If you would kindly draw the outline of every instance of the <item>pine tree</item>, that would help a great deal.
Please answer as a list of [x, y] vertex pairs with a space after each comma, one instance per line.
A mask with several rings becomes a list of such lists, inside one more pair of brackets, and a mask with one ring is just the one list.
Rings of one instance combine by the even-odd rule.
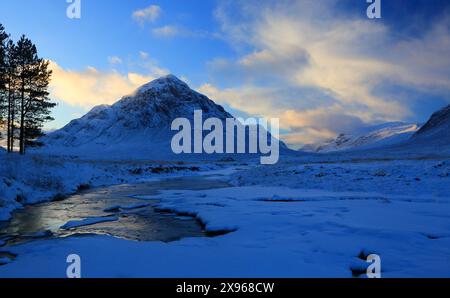
[[37, 59], [37, 52], [35, 47], [30, 40], [23, 35], [17, 43], [17, 64], [18, 68], [19, 88], [19, 99], [20, 121], [20, 130], [19, 139], [20, 153], [23, 154], [24, 150], [24, 131], [26, 108], [26, 99], [27, 95], [30, 91], [29, 83], [33, 76], [32, 71], [33, 64], [35, 59]]
[[12, 40], [8, 40], [6, 48], [6, 90], [6, 97], [8, 114], [7, 127], [7, 146], [8, 152], [12, 152], [14, 148], [14, 142], [16, 135], [16, 116], [18, 108], [17, 97], [17, 88], [18, 84], [17, 69], [17, 48]]
[[30, 92], [26, 107], [24, 120], [22, 154], [25, 154], [25, 146], [35, 147], [43, 145], [39, 142], [35, 140], [44, 135], [42, 129], [45, 122], [54, 120], [50, 115], [51, 109], [57, 105], [50, 101], [48, 89], [52, 73], [49, 69], [49, 62], [42, 59], [38, 59], [34, 66], [33, 75], [30, 84]]
[[15, 119], [16, 103], [15, 94], [16, 72], [15, 57], [16, 55], [15, 46], [13, 42], [5, 31], [4, 27], [0, 24], [0, 43], [1, 47], [0, 52], [0, 102], [3, 118], [7, 113], [7, 119], [6, 123], [7, 129], [7, 149], [10, 153], [13, 149], [13, 137], [15, 133]]
[[18, 90], [20, 118], [20, 128], [19, 141], [21, 154], [25, 154], [25, 146], [40, 145], [34, 141], [39, 137], [43, 135], [42, 130], [44, 122], [51, 120], [50, 111], [56, 104], [51, 102], [49, 98], [48, 88], [52, 72], [49, 69], [49, 62], [38, 57], [36, 47], [27, 37], [23, 36], [18, 42], [16, 51], [17, 55], [17, 64]]
[[[6, 87], [6, 48], [8, 37], [2, 24], [0, 24], [0, 126], [3, 125], [3, 120], [7, 110], [7, 106]], [[2, 137], [1, 135], [0, 133], [0, 137]]]
[[20, 153], [24, 155], [26, 146], [36, 146], [41, 145], [36, 140], [43, 135], [42, 128], [45, 122], [53, 120], [50, 114], [51, 110], [56, 104], [50, 101], [48, 89], [52, 73], [49, 69], [49, 62], [38, 57], [36, 46], [26, 37], [22, 36], [16, 45], [5, 32], [4, 28], [0, 23], [0, 125], [3, 121], [3, 117], [7, 114], [7, 146], [8, 152], [13, 152], [15, 140], [19, 140]]

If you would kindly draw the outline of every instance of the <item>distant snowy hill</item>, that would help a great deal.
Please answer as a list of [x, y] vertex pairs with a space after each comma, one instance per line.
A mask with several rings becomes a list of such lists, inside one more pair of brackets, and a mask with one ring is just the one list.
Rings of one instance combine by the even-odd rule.
[[205, 96], [189, 88], [187, 84], [172, 75], [169, 75], [153, 81], [139, 88], [134, 94], [124, 97], [112, 106], [102, 105], [94, 108], [82, 118], [74, 120], [62, 129], [52, 132], [42, 139], [46, 146], [42, 149], [49, 153], [58, 154], [86, 156], [100, 158], [118, 158], [122, 159], [133, 158], [156, 159], [166, 159], [174, 156], [170, 144], [173, 136], [176, 132], [171, 131], [171, 125], [173, 120], [181, 117], [193, 120], [194, 110], [203, 110], [203, 119], [214, 117], [224, 120], [233, 117], [221, 106], [216, 104]]
[[419, 142], [431, 142], [435, 144], [441, 144], [450, 145], [450, 104], [448, 106], [437, 112], [432, 115], [430, 119], [418, 132], [413, 135], [412, 141]]
[[370, 127], [366, 129], [361, 133], [357, 135], [341, 134], [336, 138], [325, 142], [321, 144], [306, 145], [300, 150], [308, 152], [324, 153], [342, 151], [361, 149], [368, 149], [391, 145], [403, 142], [409, 139], [414, 133], [418, 131], [419, 127], [417, 124], [407, 124], [400, 122], [392, 122]]

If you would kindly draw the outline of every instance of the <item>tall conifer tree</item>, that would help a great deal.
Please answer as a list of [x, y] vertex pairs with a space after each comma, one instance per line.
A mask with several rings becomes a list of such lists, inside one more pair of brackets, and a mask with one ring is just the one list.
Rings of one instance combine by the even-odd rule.
[[[6, 49], [8, 37], [2, 24], [0, 24], [0, 122], [1, 126], [5, 126], [4, 120], [6, 113], [7, 115], [7, 111], [8, 103], [7, 105], [6, 86]], [[4, 137], [1, 134], [0, 137]]]
[[44, 122], [51, 120], [50, 111], [56, 104], [51, 102], [49, 98], [48, 88], [52, 72], [49, 69], [49, 62], [38, 57], [36, 46], [23, 35], [17, 44], [17, 71], [19, 85], [18, 92], [19, 100], [20, 122], [19, 145], [21, 154], [25, 154], [25, 146], [40, 145], [34, 141], [39, 137], [43, 135], [42, 129]]

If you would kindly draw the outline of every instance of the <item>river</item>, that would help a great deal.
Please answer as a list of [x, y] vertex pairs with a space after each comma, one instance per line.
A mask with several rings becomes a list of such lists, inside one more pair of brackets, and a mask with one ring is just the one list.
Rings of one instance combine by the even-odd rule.
[[[31, 205], [14, 213], [11, 221], [0, 223], [0, 240], [6, 241], [7, 246], [39, 239], [69, 237], [79, 237], [85, 235], [106, 235], [136, 241], [157, 241], [168, 242], [187, 237], [205, 237], [206, 235], [198, 221], [191, 217], [179, 216], [175, 214], [160, 213], [154, 207], [159, 201], [150, 197], [159, 193], [164, 190], [197, 190], [228, 187], [227, 183], [199, 176], [195, 177], [174, 178], [135, 184], [117, 185], [87, 190], [68, 197], [63, 200]], [[114, 220], [105, 222], [68, 229], [60, 228], [68, 222], [84, 220], [89, 218], [102, 218]], [[150, 199], [144, 200], [135, 197], [144, 195]]]

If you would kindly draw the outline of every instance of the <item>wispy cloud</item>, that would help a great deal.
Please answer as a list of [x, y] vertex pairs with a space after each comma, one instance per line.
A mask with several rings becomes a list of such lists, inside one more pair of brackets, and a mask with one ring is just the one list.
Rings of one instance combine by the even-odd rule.
[[116, 56], [110, 56], [112, 57], [108, 57], [108, 62], [111, 64], [120, 64], [122, 63], [122, 59], [120, 57]]
[[62, 67], [52, 60], [50, 66], [53, 72], [52, 80], [50, 86], [50, 90], [52, 98], [66, 103], [73, 106], [78, 106], [87, 109], [100, 104], [112, 104], [124, 96], [131, 93], [144, 84], [168, 73], [168, 71], [159, 67], [149, 59], [138, 63], [143, 65], [142, 72], [131, 71], [127, 73], [121, 73], [114, 69], [106, 71], [99, 70], [93, 67], [87, 67], [82, 71], [66, 69]]
[[219, 34], [203, 30], [193, 30], [185, 27], [173, 25], [165, 25], [165, 26], [154, 28], [152, 30], [152, 34], [157, 37], [166, 38], [182, 37], [187, 38], [200, 38], [219, 39]]
[[246, 85], [234, 88], [219, 89], [211, 84], [204, 84], [198, 88], [199, 92], [205, 94], [216, 102], [244, 112], [254, 116], [272, 118], [279, 118], [281, 128], [291, 132], [280, 136], [284, 141], [291, 145], [314, 142], [333, 137], [336, 133], [336, 128], [339, 128], [339, 132], [350, 133], [355, 131], [366, 125], [361, 119], [348, 113], [346, 109], [343, 105], [337, 102], [331, 104], [327, 104], [327, 100], [322, 100], [322, 104], [319, 104], [319, 98], [312, 97], [317, 104], [316, 106], [309, 103], [311, 96], [303, 92], [304, 100], [299, 100], [299, 96], [291, 90], [282, 90], [282, 88], [272, 87], [259, 87], [252, 85]]
[[[382, 121], [401, 120], [411, 115], [410, 106], [382, 87], [384, 82], [444, 94], [450, 90], [450, 55], [444, 53], [450, 52], [450, 17], [440, 19], [427, 31], [413, 39], [403, 40], [393, 39], [391, 29], [382, 23], [360, 17], [337, 13], [336, 0], [330, 0], [325, 6], [322, 1], [248, 1], [243, 2], [223, 1], [214, 13], [221, 26], [223, 36], [239, 55], [237, 59], [216, 59], [208, 64], [214, 77], [236, 78], [233, 89], [221, 89], [207, 84], [201, 88], [236, 108], [248, 113], [266, 116], [280, 116], [283, 125], [291, 130], [290, 141], [311, 141], [347, 130], [360, 125]], [[314, 89], [320, 97], [304, 96], [304, 91]]]
[[146, 60], [149, 58], [149, 54], [148, 53], [144, 51], [140, 51], [139, 54], [141, 59]]
[[157, 5], [151, 5], [148, 7], [143, 9], [137, 10], [133, 12], [132, 17], [134, 20], [142, 25], [147, 22], [151, 23], [156, 21], [160, 16], [162, 12], [162, 11], [161, 7]]
[[182, 33], [182, 31], [179, 27], [171, 25], [168, 25], [164, 26], [152, 29], [152, 34], [159, 37], [172, 37], [183, 34]]

